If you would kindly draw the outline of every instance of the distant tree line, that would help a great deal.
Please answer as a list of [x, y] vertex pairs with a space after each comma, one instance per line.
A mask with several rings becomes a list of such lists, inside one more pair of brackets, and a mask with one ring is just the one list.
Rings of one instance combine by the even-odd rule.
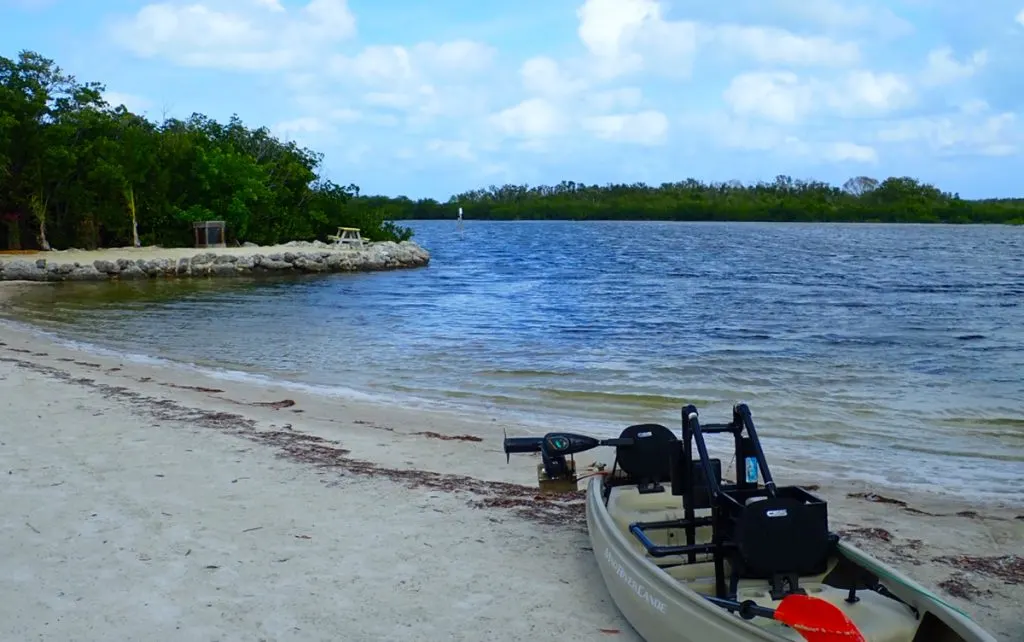
[[198, 113], [185, 120], [169, 118], [157, 123], [105, 101], [103, 84], [79, 82], [40, 54], [23, 50], [16, 60], [0, 57], [0, 249], [90, 248], [135, 245], [192, 246], [192, 222], [224, 219], [228, 244], [247, 241], [264, 245], [296, 240], [323, 239], [341, 226], [360, 228], [366, 237], [376, 240], [410, 239], [412, 231], [393, 221], [455, 218], [461, 206], [467, 219], [680, 220], [1024, 223], [1024, 199], [966, 200], [909, 177], [849, 179], [842, 187], [779, 176], [774, 182], [745, 186], [737, 182], [705, 184], [694, 179], [652, 187], [641, 183], [598, 186], [565, 181], [555, 186], [494, 186], [453, 196], [445, 203], [430, 199], [362, 195], [356, 185], [341, 186], [319, 176], [323, 155], [273, 137], [265, 127], [250, 129], [234, 116], [225, 125]]
[[389, 199], [395, 219], [453, 219], [461, 206], [467, 219], [553, 219], [586, 220], [867, 222], [938, 223], [985, 223], [1024, 224], [1024, 199], [966, 200], [909, 177], [892, 177], [881, 181], [865, 176], [852, 178], [840, 187], [821, 182], [795, 180], [787, 176], [778, 176], [773, 182], [744, 185], [736, 181], [724, 183], [704, 183], [694, 179], [652, 186], [641, 183], [603, 185], [589, 185], [566, 181], [554, 186], [494, 186], [457, 195], [444, 204], [431, 200]]

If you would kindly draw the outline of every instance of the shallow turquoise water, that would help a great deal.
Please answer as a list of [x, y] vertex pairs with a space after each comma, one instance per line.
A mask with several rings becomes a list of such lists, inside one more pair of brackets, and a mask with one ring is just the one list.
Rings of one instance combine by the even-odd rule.
[[325, 392], [359, 393], [416, 403], [453, 406], [499, 418], [562, 428], [589, 428], [613, 433], [632, 422], [654, 420], [678, 426], [680, 406], [695, 402], [707, 422], [726, 418], [734, 400], [749, 403], [771, 453], [806, 456], [808, 469], [917, 486], [944, 486], [956, 491], [1017, 497], [1024, 472], [1024, 229], [1001, 227], [696, 223], [467, 222], [461, 233], [454, 222], [414, 221], [417, 240], [432, 251], [432, 265], [420, 270], [270, 281], [72, 285], [41, 289], [20, 302], [18, 316], [76, 339], [116, 349], [318, 386]]

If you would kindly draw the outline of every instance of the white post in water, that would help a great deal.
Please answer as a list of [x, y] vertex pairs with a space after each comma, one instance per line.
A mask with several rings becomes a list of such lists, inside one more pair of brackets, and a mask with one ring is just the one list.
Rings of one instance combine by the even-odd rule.
[[461, 235], [463, 231], [463, 208], [459, 206], [458, 210], [457, 221], [457, 227]]

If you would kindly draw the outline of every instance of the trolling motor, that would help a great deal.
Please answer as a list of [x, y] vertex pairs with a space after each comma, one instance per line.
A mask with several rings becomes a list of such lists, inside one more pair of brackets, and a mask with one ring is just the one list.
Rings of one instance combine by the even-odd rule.
[[538, 465], [538, 483], [542, 492], [551, 493], [569, 492], [578, 490], [575, 463], [571, 456], [601, 446], [632, 446], [635, 440], [628, 438], [600, 439], [580, 434], [560, 432], [553, 432], [540, 437], [504, 437], [504, 450], [508, 462], [512, 453], [541, 453], [542, 463]]

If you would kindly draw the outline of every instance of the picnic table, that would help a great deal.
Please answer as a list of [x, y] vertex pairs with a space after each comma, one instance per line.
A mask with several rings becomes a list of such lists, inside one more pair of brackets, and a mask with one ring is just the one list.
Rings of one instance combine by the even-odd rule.
[[363, 248], [363, 239], [361, 236], [359, 228], [342, 227], [338, 227], [337, 234], [327, 236], [328, 240], [333, 242], [336, 245], [345, 245], [351, 247]]

